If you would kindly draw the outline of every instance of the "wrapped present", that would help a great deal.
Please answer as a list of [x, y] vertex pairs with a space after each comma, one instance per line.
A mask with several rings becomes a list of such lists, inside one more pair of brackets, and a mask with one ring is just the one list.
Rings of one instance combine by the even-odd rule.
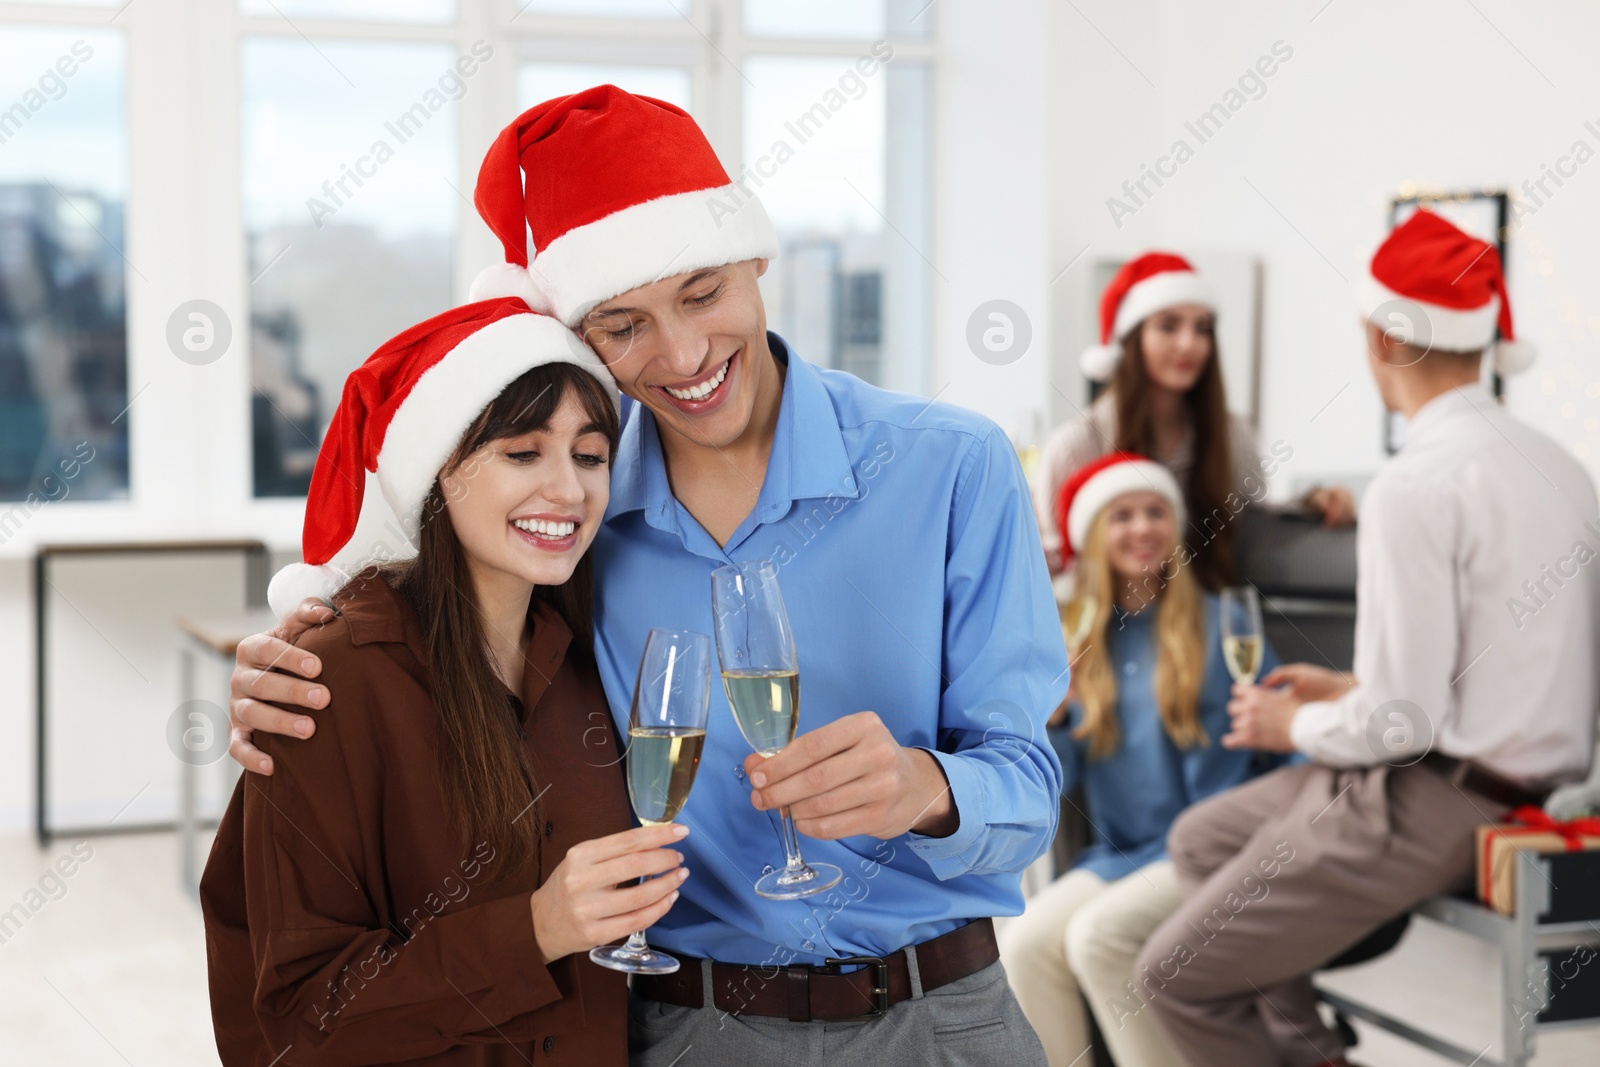
[[1600, 902], [1600, 817], [1585, 817], [1564, 822], [1555, 819], [1538, 807], [1524, 806], [1510, 811], [1501, 824], [1479, 826], [1477, 833], [1478, 875], [1477, 879], [1479, 900], [1506, 917], [1515, 914], [1515, 860], [1517, 853], [1529, 851], [1552, 857], [1548, 862], [1551, 885], [1550, 906], [1538, 917], [1545, 922], [1571, 921], [1596, 918]]

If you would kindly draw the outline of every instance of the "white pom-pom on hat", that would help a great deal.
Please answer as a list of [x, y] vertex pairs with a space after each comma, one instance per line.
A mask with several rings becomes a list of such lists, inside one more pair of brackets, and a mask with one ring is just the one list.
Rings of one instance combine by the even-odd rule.
[[289, 615], [307, 598], [316, 598], [329, 602], [334, 593], [349, 581], [349, 575], [330, 564], [314, 565], [296, 562], [287, 566], [277, 572], [270, 581], [268, 591], [268, 603], [272, 610], [280, 619]]
[[1085, 350], [1079, 363], [1084, 377], [1095, 382], [1108, 382], [1119, 364], [1121, 352], [1120, 345], [1103, 344], [1091, 346]]
[[1495, 345], [1494, 360], [1494, 370], [1503, 376], [1517, 375], [1530, 368], [1537, 359], [1537, 347], [1530, 342], [1523, 340], [1502, 340]]
[[549, 301], [532, 272], [528, 269], [509, 262], [501, 262], [489, 266], [480, 271], [474, 279], [469, 290], [469, 301], [474, 302], [492, 299], [510, 297], [520, 299], [533, 311], [549, 314]]

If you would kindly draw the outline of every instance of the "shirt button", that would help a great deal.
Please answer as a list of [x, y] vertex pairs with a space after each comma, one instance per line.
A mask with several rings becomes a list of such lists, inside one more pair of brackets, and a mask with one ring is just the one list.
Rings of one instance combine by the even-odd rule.
[[547, 838], [552, 837], [554, 831], [553, 822], [547, 821], [544, 827], [544, 831]]
[[1136, 675], [1138, 670], [1137, 663], [1133, 661], [1128, 661], [1124, 663], [1123, 672], [1126, 676], [1131, 678]]
[[544, 1052], [548, 1053], [552, 1052], [555, 1044], [554, 1038], [547, 1036], [542, 1043], [542, 1047]]

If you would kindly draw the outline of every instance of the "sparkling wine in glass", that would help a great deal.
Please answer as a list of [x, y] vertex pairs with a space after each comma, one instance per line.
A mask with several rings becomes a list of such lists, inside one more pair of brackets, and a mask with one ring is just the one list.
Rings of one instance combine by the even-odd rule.
[[1220, 595], [1221, 626], [1225, 664], [1235, 681], [1244, 684], [1253, 684], [1262, 665], [1264, 646], [1262, 621], [1258, 594], [1252, 586], [1226, 588]]
[[[778, 585], [776, 565], [770, 559], [722, 566], [712, 573], [712, 596], [717, 644], [725, 692], [741, 731], [756, 752], [768, 758], [783, 750], [795, 736], [799, 712], [799, 673], [795, 644]], [[786, 854], [785, 867], [762, 876], [753, 887], [758, 896], [776, 900], [799, 899], [820, 893], [840, 882], [843, 872], [838, 866], [824, 863], [808, 864], [801, 857], [797, 832], [786, 808], [779, 811]]]
[[[626, 774], [631, 803], [640, 822], [647, 826], [671, 823], [687, 800], [703, 750], [710, 692], [711, 641], [708, 635], [691, 631], [652, 629], [639, 668], [630, 716]], [[667, 974], [679, 970], [679, 960], [649, 947], [642, 931], [633, 933], [624, 945], [592, 948], [589, 958], [603, 966], [628, 973]]]
[[1096, 596], [1086, 594], [1075, 597], [1061, 606], [1059, 614], [1064, 637], [1070, 656], [1075, 659], [1090, 633], [1098, 607]]

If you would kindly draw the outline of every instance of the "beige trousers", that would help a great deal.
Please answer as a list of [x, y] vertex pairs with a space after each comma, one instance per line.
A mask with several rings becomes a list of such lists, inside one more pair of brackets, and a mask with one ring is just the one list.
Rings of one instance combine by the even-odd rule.
[[1173, 824], [1168, 846], [1183, 889], [1183, 902], [1149, 937], [1136, 962], [1136, 982], [1188, 1067], [1308, 1067], [1338, 1058], [1343, 1046], [1319, 1019], [1310, 973], [1392, 918], [1427, 897], [1469, 887], [1474, 873], [1474, 827], [1500, 820], [1506, 807], [1458, 787], [1421, 765], [1340, 770], [1304, 763], [1268, 774], [1188, 808]]
[[1134, 960], [1147, 937], [1182, 901], [1172, 864], [1162, 860], [1109, 883], [1082, 869], [1071, 871], [1029, 900], [1023, 915], [1006, 923], [1000, 936], [1002, 958], [1018, 1001], [1043, 1043], [1051, 1067], [1082, 1067], [1090, 1036], [1079, 992], [1093, 1008], [1108, 1049], [1118, 1064], [1130, 1067], [1181, 1067], [1172, 1046], [1150, 1012], [1128, 1007]]

